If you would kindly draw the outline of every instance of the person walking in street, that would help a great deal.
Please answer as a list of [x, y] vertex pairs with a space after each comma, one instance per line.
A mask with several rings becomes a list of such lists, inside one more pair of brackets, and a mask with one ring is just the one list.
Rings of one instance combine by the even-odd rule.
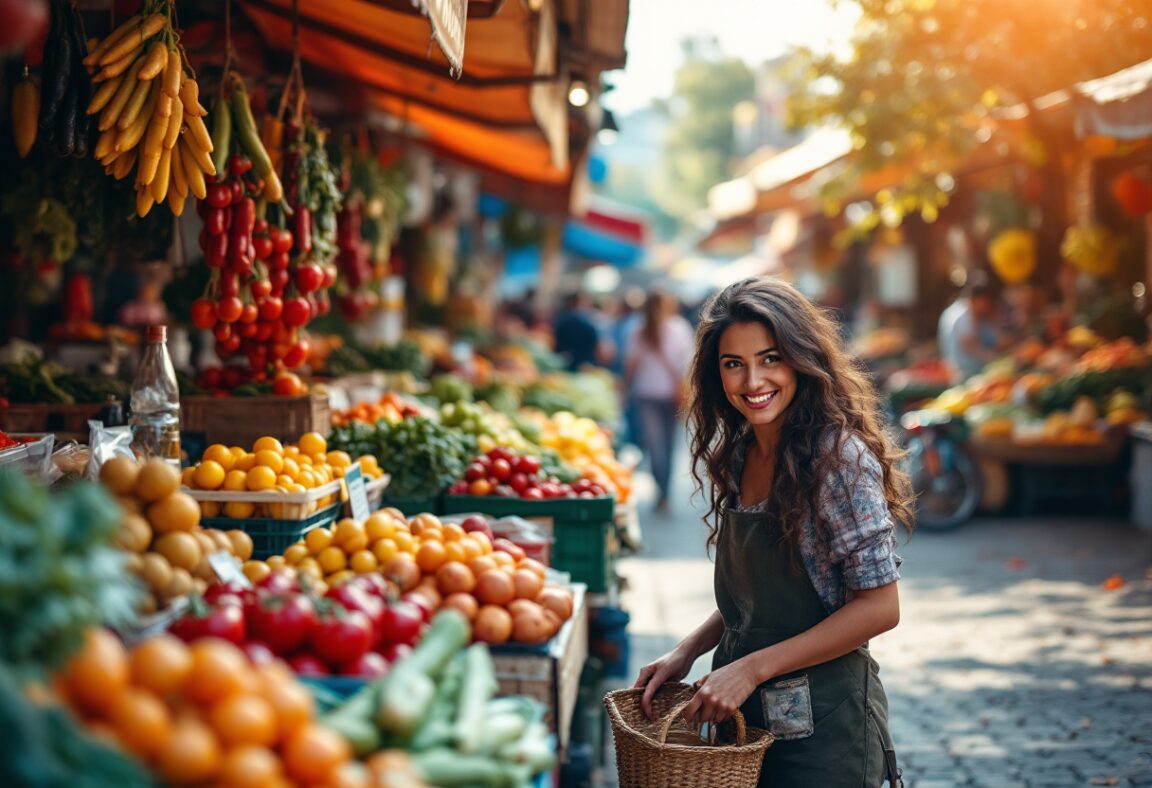
[[626, 344], [625, 387], [636, 406], [640, 431], [640, 446], [648, 458], [658, 491], [656, 511], [667, 512], [672, 461], [678, 432], [676, 417], [680, 407], [685, 373], [692, 350], [692, 329], [686, 320], [678, 314], [676, 298], [667, 293], [656, 291], [650, 293], [644, 307], [644, 320]]
[[567, 295], [564, 300], [563, 310], [556, 320], [553, 328], [555, 352], [566, 360], [568, 370], [574, 372], [587, 365], [594, 365], [599, 362], [601, 338], [599, 330], [590, 315], [590, 297], [580, 290]]
[[686, 677], [697, 658], [715, 648], [712, 671], [696, 682], [696, 693], [683, 714], [688, 721], [718, 723], [741, 711], [749, 725], [770, 729], [777, 740], [766, 752], [759, 785], [801, 788], [855, 788], [901, 784], [887, 722], [887, 700], [867, 641], [899, 623], [897, 523], [911, 530], [914, 515], [907, 480], [895, 465], [898, 453], [884, 431], [874, 388], [842, 349], [835, 324], [792, 286], [770, 278], [751, 278], [730, 285], [703, 306], [689, 377], [692, 474], [709, 504], [707, 548], [715, 550], [714, 581], [717, 611], [669, 653], [642, 668], [634, 686], [643, 688], [642, 707], [651, 716], [651, 698], [663, 683]]
[[961, 382], [979, 373], [986, 364], [1000, 356], [1008, 347], [1007, 339], [1002, 336], [997, 326], [997, 302], [995, 294], [986, 277], [976, 272], [969, 283], [964, 293], [943, 311], [938, 322], [938, 343], [941, 356], [952, 368], [956, 383]]

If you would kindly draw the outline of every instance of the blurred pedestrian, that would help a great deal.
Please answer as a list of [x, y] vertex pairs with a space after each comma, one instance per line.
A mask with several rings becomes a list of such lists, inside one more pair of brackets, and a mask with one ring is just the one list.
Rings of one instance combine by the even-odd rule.
[[840, 788], [901, 784], [887, 724], [887, 701], [867, 641], [895, 626], [899, 619], [896, 522], [910, 527], [914, 514], [906, 480], [895, 465], [897, 453], [883, 427], [874, 390], [844, 352], [834, 323], [791, 285], [769, 278], [750, 278], [729, 286], [704, 306], [690, 371], [693, 475], [710, 506], [708, 548], [715, 548], [716, 612], [669, 653], [642, 668], [635, 686], [644, 688], [642, 707], [651, 716], [651, 697], [662, 684], [685, 677], [698, 657], [716, 648], [712, 671], [696, 682], [696, 692], [683, 716], [697, 722], [721, 722], [740, 710], [750, 725], [769, 729], [777, 738], [765, 757], [759, 785]]
[[658, 491], [656, 511], [667, 512], [672, 460], [676, 443], [677, 429], [676, 416], [681, 404], [685, 374], [692, 351], [692, 328], [678, 312], [678, 301], [668, 293], [655, 291], [650, 293], [645, 304], [643, 321], [626, 344], [625, 379], [626, 390], [635, 401], [640, 429], [640, 445], [649, 460]]
[[619, 302], [615, 322], [612, 328], [612, 341], [616, 349], [612, 370], [618, 376], [622, 404], [621, 408], [624, 422], [624, 441], [639, 445], [640, 425], [635, 399], [626, 383], [626, 362], [629, 346], [644, 318], [643, 308], [646, 298], [644, 291], [639, 288], [630, 288], [624, 293]]
[[553, 326], [554, 342], [554, 350], [566, 360], [568, 371], [578, 371], [582, 366], [593, 365], [598, 362], [600, 347], [600, 333], [590, 314], [590, 300], [588, 295], [581, 291], [576, 291], [565, 296], [563, 307]]
[[998, 308], [995, 294], [987, 278], [978, 272], [973, 274], [963, 293], [942, 312], [938, 325], [938, 343], [942, 359], [952, 367], [956, 382], [961, 382], [979, 373], [985, 365], [999, 357], [1007, 348], [1009, 343], [998, 328]]

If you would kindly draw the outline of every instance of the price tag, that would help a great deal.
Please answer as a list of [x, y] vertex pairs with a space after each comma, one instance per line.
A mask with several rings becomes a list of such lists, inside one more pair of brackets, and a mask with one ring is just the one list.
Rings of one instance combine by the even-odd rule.
[[344, 479], [347, 485], [351, 510], [353, 519], [362, 522], [368, 518], [371, 513], [367, 497], [365, 481], [359, 464], [354, 463], [346, 469]]
[[244, 588], [251, 588], [252, 584], [243, 572], [240, 560], [234, 555], [222, 550], [208, 554], [208, 562], [220, 581], [226, 583], [234, 583]]

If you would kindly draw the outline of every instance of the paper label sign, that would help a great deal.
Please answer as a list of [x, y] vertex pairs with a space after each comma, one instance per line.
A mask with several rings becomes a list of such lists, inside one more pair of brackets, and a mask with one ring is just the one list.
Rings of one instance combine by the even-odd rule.
[[371, 513], [368, 501], [365, 481], [360, 467], [356, 462], [347, 467], [344, 478], [347, 485], [352, 516], [352, 519], [362, 522], [368, 518]]
[[211, 553], [207, 556], [209, 564], [220, 581], [224, 583], [234, 583], [244, 588], [251, 588], [252, 584], [242, 570], [242, 564], [236, 556], [223, 550], [219, 550]]

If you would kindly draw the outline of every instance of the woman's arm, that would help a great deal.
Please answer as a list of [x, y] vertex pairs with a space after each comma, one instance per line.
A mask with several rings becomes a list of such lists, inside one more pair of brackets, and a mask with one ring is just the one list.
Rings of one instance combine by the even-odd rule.
[[798, 635], [750, 654], [704, 677], [699, 683], [699, 690], [683, 714], [686, 719], [701, 722], [719, 722], [730, 718], [759, 685], [775, 677], [808, 667], [824, 663], [851, 652], [870, 639], [895, 627], [899, 620], [898, 585], [894, 582], [879, 588], [855, 591], [852, 597], [844, 606], [810, 629]]
[[716, 647], [719, 643], [724, 630], [723, 618], [718, 610], [712, 613], [707, 620], [676, 646], [672, 651], [642, 668], [633, 687], [645, 689], [641, 702], [644, 713], [651, 719], [651, 699], [660, 686], [669, 681], [677, 681], [685, 676], [691, 669], [697, 658]]

